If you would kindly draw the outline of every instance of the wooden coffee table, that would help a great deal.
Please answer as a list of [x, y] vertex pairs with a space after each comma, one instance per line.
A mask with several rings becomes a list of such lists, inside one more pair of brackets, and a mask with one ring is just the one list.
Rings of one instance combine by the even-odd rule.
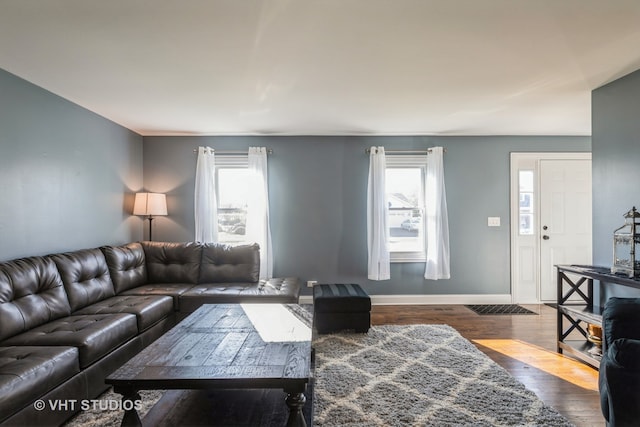
[[205, 304], [106, 378], [106, 383], [113, 385], [115, 393], [122, 394], [122, 405], [125, 411], [121, 426], [142, 426], [135, 403], [140, 400], [138, 390], [169, 389], [281, 389], [287, 394], [285, 401], [289, 409], [288, 426], [306, 426], [302, 411], [306, 399], [303, 394], [310, 379], [311, 353], [311, 329], [288, 310], [285, 305], [277, 304]]

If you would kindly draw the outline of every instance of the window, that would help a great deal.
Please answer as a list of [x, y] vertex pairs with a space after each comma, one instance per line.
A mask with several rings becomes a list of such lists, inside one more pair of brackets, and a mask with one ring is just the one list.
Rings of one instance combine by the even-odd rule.
[[389, 246], [391, 262], [412, 262], [425, 261], [425, 206], [424, 195], [426, 171], [426, 156], [402, 155], [386, 155], [385, 189], [388, 206]]
[[519, 170], [519, 235], [534, 235], [534, 207], [533, 203], [534, 193], [534, 172], [531, 170]]
[[249, 174], [247, 156], [217, 156], [216, 161], [216, 177], [218, 212], [218, 242], [228, 244], [238, 244], [245, 243], [247, 216], [247, 210], [249, 194]]

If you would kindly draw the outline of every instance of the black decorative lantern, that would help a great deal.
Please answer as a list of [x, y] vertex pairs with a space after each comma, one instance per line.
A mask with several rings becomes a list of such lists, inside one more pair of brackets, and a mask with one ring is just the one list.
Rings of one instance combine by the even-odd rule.
[[612, 274], [620, 273], [632, 278], [640, 276], [640, 262], [636, 257], [636, 247], [640, 245], [640, 214], [635, 207], [624, 215], [625, 220], [625, 224], [614, 231], [613, 244], [613, 261]]

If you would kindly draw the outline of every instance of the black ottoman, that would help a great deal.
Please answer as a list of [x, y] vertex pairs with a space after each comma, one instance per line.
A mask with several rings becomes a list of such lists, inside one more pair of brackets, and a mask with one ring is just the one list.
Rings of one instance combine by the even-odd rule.
[[319, 334], [323, 334], [338, 331], [345, 329], [353, 329], [357, 332], [364, 333], [368, 332], [370, 325], [370, 320], [371, 300], [367, 293], [357, 284], [321, 284], [314, 286], [313, 293], [314, 317], [314, 324], [316, 329]]

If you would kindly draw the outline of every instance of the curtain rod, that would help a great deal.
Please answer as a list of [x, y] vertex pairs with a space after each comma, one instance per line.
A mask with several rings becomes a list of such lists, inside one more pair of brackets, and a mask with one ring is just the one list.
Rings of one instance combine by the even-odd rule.
[[[236, 151], [230, 150], [219, 150], [211, 149], [213, 150], [215, 154], [224, 155], [244, 155], [248, 154], [248, 151], [234, 150]], [[273, 154], [273, 149], [267, 149], [267, 154]], [[198, 153], [199, 149], [193, 149], [193, 153]]]
[[[385, 154], [427, 154], [431, 152], [431, 148], [424, 150], [388, 150], [390, 151], [385, 150]], [[366, 154], [370, 154], [371, 149], [366, 147], [365, 152]], [[442, 151], [446, 154], [447, 150], [445, 147]]]

